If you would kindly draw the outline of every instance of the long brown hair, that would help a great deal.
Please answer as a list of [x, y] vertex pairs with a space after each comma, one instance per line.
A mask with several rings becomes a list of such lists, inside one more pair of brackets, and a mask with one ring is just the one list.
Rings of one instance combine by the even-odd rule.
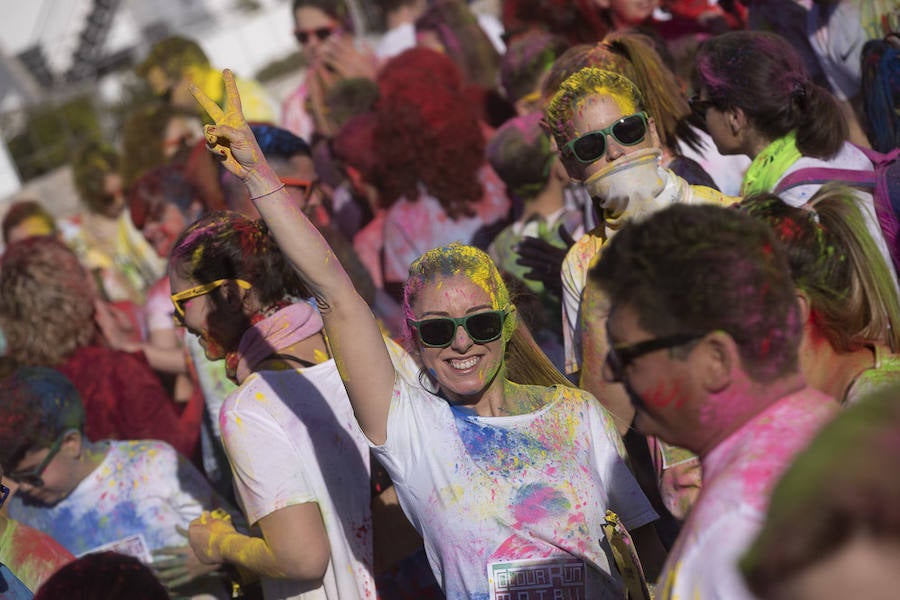
[[878, 249], [868, 230], [853, 189], [828, 183], [811, 198], [809, 209], [791, 207], [772, 194], [763, 194], [746, 199], [741, 205], [750, 214], [769, 223], [779, 240], [784, 244], [795, 285], [808, 296], [814, 321], [833, 347], [840, 352], [849, 352], [873, 341], [886, 344], [895, 352], [900, 351], [900, 300], [886, 259]]

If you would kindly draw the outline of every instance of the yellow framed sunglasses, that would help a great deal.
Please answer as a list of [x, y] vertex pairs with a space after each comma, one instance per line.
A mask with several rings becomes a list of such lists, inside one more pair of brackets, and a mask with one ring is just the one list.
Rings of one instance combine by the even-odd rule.
[[176, 312], [174, 318], [177, 323], [183, 323], [185, 315], [184, 302], [191, 299], [207, 294], [220, 287], [225, 283], [233, 281], [241, 288], [246, 290], [251, 289], [252, 285], [245, 280], [237, 279], [224, 278], [190, 288], [177, 293], [170, 296]]

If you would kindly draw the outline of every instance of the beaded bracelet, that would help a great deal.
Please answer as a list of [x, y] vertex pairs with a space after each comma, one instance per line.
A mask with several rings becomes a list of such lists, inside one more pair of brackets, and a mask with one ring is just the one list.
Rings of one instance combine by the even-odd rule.
[[249, 198], [251, 201], [255, 201], [285, 189], [285, 184], [283, 184], [278, 187], [268, 192], [258, 196]]

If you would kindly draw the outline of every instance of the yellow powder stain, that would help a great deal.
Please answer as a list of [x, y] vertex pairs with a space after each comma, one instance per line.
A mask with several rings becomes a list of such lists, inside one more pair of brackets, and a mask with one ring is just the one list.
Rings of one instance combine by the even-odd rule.
[[318, 363], [322, 363], [328, 361], [329, 357], [327, 353], [319, 349], [314, 349], [314, 362], [318, 364]]

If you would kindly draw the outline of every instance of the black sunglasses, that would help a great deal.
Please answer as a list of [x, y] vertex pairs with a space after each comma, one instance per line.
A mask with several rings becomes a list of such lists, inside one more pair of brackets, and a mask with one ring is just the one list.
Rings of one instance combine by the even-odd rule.
[[306, 45], [313, 35], [320, 41], [323, 42], [332, 35], [336, 28], [334, 27], [321, 27], [309, 30], [302, 30], [298, 29], [293, 32], [296, 39], [301, 45]]
[[566, 144], [562, 151], [564, 156], [573, 155], [580, 163], [590, 164], [601, 158], [606, 151], [606, 136], [611, 135], [619, 144], [630, 146], [640, 143], [647, 135], [647, 115], [643, 111], [629, 116], [625, 116], [606, 128], [592, 131], [584, 134]]
[[659, 350], [677, 347], [696, 340], [704, 336], [706, 334], [678, 334], [644, 341], [631, 344], [618, 346], [610, 344], [605, 362], [604, 377], [608, 382], [623, 382], [625, 377], [625, 370], [635, 359], [646, 354]]
[[709, 109], [718, 106], [713, 100], [702, 100], [699, 95], [695, 95], [689, 99], [689, 105], [692, 112], [699, 119], [704, 120]]
[[458, 327], [462, 326], [473, 342], [482, 344], [496, 340], [501, 336], [505, 318], [509, 311], [505, 309], [481, 312], [459, 318], [445, 317], [439, 317], [420, 320], [407, 319], [408, 325], [416, 330], [419, 339], [424, 346], [442, 348], [449, 346], [453, 341]]
[[44, 486], [44, 482], [42, 478], [42, 473], [60, 450], [63, 441], [68, 433], [76, 430], [70, 429], [65, 431], [55, 440], [48, 453], [39, 465], [26, 471], [14, 472], [6, 475], [9, 479], [20, 484], [26, 484], [33, 488], [40, 488]]

